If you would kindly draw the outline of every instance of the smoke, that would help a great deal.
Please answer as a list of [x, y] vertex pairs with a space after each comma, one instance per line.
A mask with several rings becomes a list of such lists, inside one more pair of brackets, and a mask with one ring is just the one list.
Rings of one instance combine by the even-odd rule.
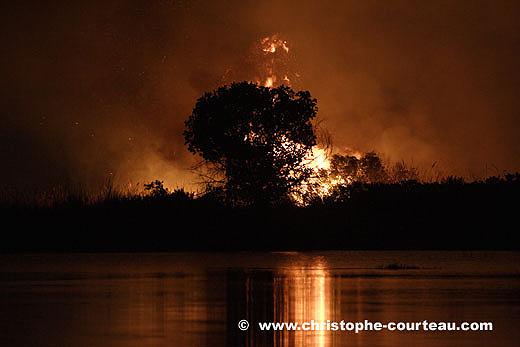
[[124, 185], [161, 179], [170, 187], [183, 186], [193, 188], [198, 179], [187, 170], [196, 160], [185, 148], [182, 133], [185, 121], [199, 96], [232, 78], [253, 80], [257, 66], [251, 60], [251, 48], [261, 39], [276, 33], [290, 45], [291, 63], [299, 77], [297, 87], [308, 90], [317, 98], [322, 126], [328, 129], [338, 151], [347, 147], [362, 151], [374, 150], [391, 160], [404, 160], [426, 170], [442, 170], [446, 173], [475, 177], [520, 169], [519, 71], [516, 67], [520, 49], [519, 41], [518, 4], [487, 2], [449, 2], [421, 3], [410, 1], [387, 2], [353, 1], [304, 2], [254, 1], [227, 2], [219, 1], [109, 1], [94, 3], [93, 2], [17, 3], [2, 4], [0, 29], [6, 34], [1, 40], [1, 75], [0, 178], [5, 185], [98, 185], [112, 178]]

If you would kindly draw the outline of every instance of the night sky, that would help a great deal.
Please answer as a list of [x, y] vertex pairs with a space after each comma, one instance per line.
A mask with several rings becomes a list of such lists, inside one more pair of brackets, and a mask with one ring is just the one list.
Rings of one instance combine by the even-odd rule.
[[169, 186], [191, 186], [195, 179], [187, 169], [196, 159], [185, 149], [182, 130], [198, 96], [232, 80], [253, 80], [255, 44], [264, 37], [275, 34], [287, 41], [291, 49], [290, 68], [300, 77], [293, 87], [308, 90], [317, 98], [322, 127], [330, 130], [336, 151], [341, 152], [347, 147], [363, 152], [374, 150], [387, 160], [403, 160], [420, 168], [425, 175], [435, 176], [439, 172], [477, 178], [520, 169], [520, 70], [517, 65], [520, 57], [520, 3], [488, 1], [118, 1], [4, 2], [0, 6], [0, 74], [0, 113], [0, 184], [27, 187], [77, 184], [94, 187], [111, 177], [124, 184], [162, 179]]

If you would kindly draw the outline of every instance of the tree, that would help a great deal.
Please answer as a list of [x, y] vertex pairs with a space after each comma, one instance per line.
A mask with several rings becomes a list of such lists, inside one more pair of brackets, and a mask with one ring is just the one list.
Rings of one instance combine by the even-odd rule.
[[390, 177], [393, 182], [397, 183], [414, 180], [418, 180], [419, 178], [418, 170], [416, 168], [406, 165], [404, 161], [398, 161], [391, 167], [390, 172]]
[[221, 87], [214, 91], [205, 94], [198, 99], [191, 115], [185, 123], [186, 129], [183, 134], [189, 151], [202, 157], [201, 167], [210, 168], [212, 183], [220, 183], [227, 195], [240, 203], [270, 202], [282, 199], [311, 175], [312, 171], [303, 165], [303, 161], [316, 143], [316, 137], [311, 121], [315, 118], [317, 111], [317, 101], [311, 97], [308, 91], [295, 92], [287, 86], [272, 88], [263, 87], [250, 82], [241, 82]]
[[344, 179], [349, 178], [350, 181], [357, 181], [367, 183], [384, 182], [387, 178], [387, 174], [380, 158], [375, 152], [367, 152], [359, 159], [354, 156], [335, 154], [331, 160], [331, 164], [330, 175], [335, 179], [342, 178]]
[[334, 154], [331, 160], [330, 173], [334, 178], [343, 177], [348, 177], [352, 179], [350, 180], [355, 180], [357, 177], [360, 165], [358, 159], [354, 156], [345, 155], [345, 156], [338, 154]]
[[363, 181], [367, 183], [384, 182], [386, 179], [386, 172], [381, 160], [378, 155], [374, 152], [369, 152], [364, 154], [360, 161], [360, 168], [362, 173], [361, 177]]

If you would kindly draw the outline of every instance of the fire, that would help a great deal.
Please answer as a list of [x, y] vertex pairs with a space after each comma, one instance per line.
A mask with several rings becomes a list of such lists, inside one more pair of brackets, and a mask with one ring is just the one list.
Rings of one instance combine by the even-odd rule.
[[[249, 57], [253, 60], [255, 68], [251, 81], [269, 88], [277, 87], [282, 84], [290, 86], [300, 80], [301, 74], [295, 71], [293, 52], [289, 42], [281, 38], [277, 33], [263, 38], [255, 42]], [[302, 162], [301, 165], [311, 170], [312, 174], [311, 178], [300, 184], [291, 195], [296, 204], [304, 205], [312, 198], [324, 199], [332, 194], [337, 187], [352, 184], [353, 177], [343, 177], [331, 174], [331, 150], [318, 144], [312, 148]], [[292, 148], [300, 149], [298, 145], [282, 138], [282, 146], [284, 150]], [[255, 133], [251, 132], [243, 138], [245, 142], [252, 142], [261, 141]], [[360, 154], [345, 147], [345, 152], [355, 156], [359, 158]], [[279, 155], [278, 150], [274, 149], [274, 155]]]
[[305, 205], [306, 202], [304, 196], [309, 196], [318, 197], [322, 199], [332, 194], [334, 188], [339, 185], [350, 184], [349, 180], [342, 177], [336, 178], [331, 178], [329, 172], [331, 164], [329, 158], [330, 152], [316, 145], [312, 149], [308, 157], [305, 159], [303, 164], [308, 168], [312, 169], [313, 175], [311, 178], [301, 184], [292, 195], [293, 200], [300, 205]]
[[[300, 184], [291, 195], [292, 199], [299, 205], [306, 205], [306, 196], [316, 197], [322, 199], [331, 195], [336, 187], [353, 183], [351, 177], [333, 176], [330, 173], [331, 163], [329, 157], [330, 153], [331, 152], [316, 145], [312, 148], [304, 159], [301, 165], [312, 170], [312, 176], [308, 179]], [[298, 145], [287, 140], [281, 144], [284, 148], [298, 147]]]
[[276, 34], [266, 37], [260, 40], [260, 48], [262, 53], [259, 59], [261, 62], [260, 74], [267, 77], [258, 79], [264, 82], [261, 83], [266, 87], [274, 87], [277, 81], [281, 81], [286, 84], [290, 84], [290, 79], [287, 72], [288, 68], [288, 61], [290, 60], [288, 54], [290, 50], [288, 42], [279, 38], [280, 37]]
[[278, 48], [282, 48], [284, 51], [288, 53], [289, 49], [287, 41], [279, 39], [277, 34], [274, 35], [266, 37], [261, 40], [261, 44], [263, 45], [262, 50], [267, 53], [275, 53]]
[[[291, 85], [291, 78], [299, 79], [300, 74], [290, 70], [290, 46], [287, 40], [282, 40], [278, 34], [274, 34], [263, 38], [259, 41], [260, 51], [256, 56], [259, 62], [259, 74], [261, 77], [257, 78], [257, 84], [261, 83], [266, 87], [272, 88], [279, 82], [282, 84]], [[312, 170], [313, 176], [309, 181], [302, 184], [293, 195], [294, 200], [300, 204], [304, 204], [302, 196], [306, 194], [310, 194], [323, 198], [331, 194], [334, 188], [339, 185], [351, 184], [351, 178], [335, 177], [330, 177], [329, 173], [331, 165], [329, 157], [331, 152], [317, 145], [315, 145], [301, 164]], [[289, 143], [284, 144], [288, 147], [294, 145]]]
[[306, 166], [314, 170], [315, 172], [321, 170], [329, 170], [330, 168], [330, 162], [329, 160], [327, 150], [323, 149], [316, 145], [316, 146], [313, 147], [312, 152], [313, 152], [311, 156], [307, 159]]

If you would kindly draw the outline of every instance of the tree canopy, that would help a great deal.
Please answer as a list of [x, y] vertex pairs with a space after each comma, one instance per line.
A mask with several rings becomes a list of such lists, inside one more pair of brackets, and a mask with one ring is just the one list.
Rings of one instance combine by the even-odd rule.
[[312, 98], [308, 91], [294, 92], [290, 87], [284, 86], [270, 88], [247, 82], [240, 82], [206, 93], [198, 99], [190, 117], [185, 123], [186, 129], [183, 134], [189, 151], [202, 157], [202, 164], [217, 173], [216, 181], [220, 182], [225, 191], [241, 202], [250, 203], [272, 201], [282, 199], [311, 174], [311, 170], [303, 165], [303, 161], [316, 143], [316, 136], [311, 122], [317, 113], [317, 100]]

